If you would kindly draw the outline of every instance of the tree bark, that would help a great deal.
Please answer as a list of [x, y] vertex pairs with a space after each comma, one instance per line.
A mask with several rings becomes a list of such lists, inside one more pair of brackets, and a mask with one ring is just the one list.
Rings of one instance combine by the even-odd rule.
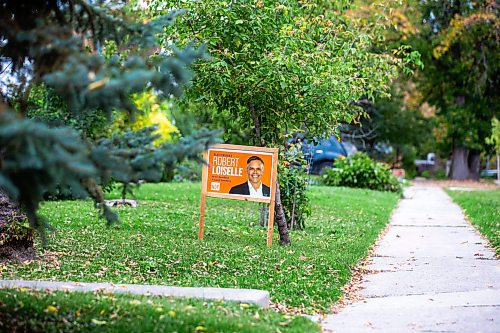
[[[291, 244], [288, 231], [285, 214], [281, 203], [281, 199], [279, 185], [277, 182], [276, 186], [275, 205], [275, 221], [278, 226], [278, 230], [280, 238], [279, 242], [281, 246], [282, 245], [289, 245]], [[265, 142], [261, 135], [261, 131], [260, 122], [258, 117], [255, 111], [255, 108], [252, 101], [248, 102], [248, 106], [254, 125], [256, 137], [256, 145], [261, 146], [265, 146]]]
[[255, 108], [252, 101], [248, 102], [248, 107], [251, 113], [251, 115], [254, 125], [256, 137], [257, 140], [256, 145], [260, 146], [264, 146], [265, 144], [264, 140], [262, 138], [261, 133], [260, 122], [258, 117], [255, 111]]
[[290, 223], [290, 230], [293, 230], [294, 228], [295, 215], [296, 197], [296, 193], [297, 191], [295, 187], [294, 191], [293, 200], [291, 216]]
[[290, 245], [291, 243], [289, 236], [286, 220], [281, 201], [280, 190], [279, 184], [278, 182], [276, 187], [275, 204], [275, 220], [278, 227], [279, 237], [280, 237], [279, 241], [280, 245]]
[[259, 222], [262, 227], [267, 227], [268, 223], [269, 205], [262, 203], [260, 206], [260, 220]]
[[451, 171], [451, 178], [455, 180], [479, 180], [479, 172], [480, 152], [472, 150], [462, 146], [455, 146], [453, 150], [452, 158]]

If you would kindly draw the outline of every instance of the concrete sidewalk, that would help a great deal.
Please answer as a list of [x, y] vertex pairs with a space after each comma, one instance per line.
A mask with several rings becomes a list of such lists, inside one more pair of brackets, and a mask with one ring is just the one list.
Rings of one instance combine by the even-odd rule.
[[481, 238], [465, 219], [460, 209], [443, 190], [437, 187], [414, 186], [405, 190], [405, 197], [393, 215], [388, 232], [378, 244], [367, 268], [378, 272], [366, 275], [362, 284], [364, 288], [359, 294], [365, 299], [348, 306], [339, 313], [330, 315], [321, 323], [325, 332], [442, 332], [500, 332], [500, 262], [494, 258], [494, 251], [486, 247], [487, 242]]

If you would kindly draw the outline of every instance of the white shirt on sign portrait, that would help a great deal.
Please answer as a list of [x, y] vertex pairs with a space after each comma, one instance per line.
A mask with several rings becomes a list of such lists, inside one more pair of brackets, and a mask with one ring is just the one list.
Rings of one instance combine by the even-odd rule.
[[250, 197], [259, 198], [264, 198], [264, 196], [262, 190], [262, 182], [260, 185], [258, 189], [256, 191], [253, 187], [250, 182], [251, 181], [247, 181], [249, 189], [249, 195]]

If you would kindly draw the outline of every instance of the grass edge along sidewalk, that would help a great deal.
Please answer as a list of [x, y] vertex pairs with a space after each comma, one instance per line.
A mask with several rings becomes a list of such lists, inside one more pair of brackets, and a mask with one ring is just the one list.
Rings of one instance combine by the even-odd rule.
[[464, 212], [468, 219], [489, 242], [492, 247], [495, 251], [497, 256], [500, 256], [500, 190], [486, 190], [464, 191], [446, 189], [447, 194], [452, 198], [454, 202], [458, 204]]
[[365, 190], [327, 187], [312, 187], [310, 196], [313, 204], [313, 213], [306, 225], [306, 231], [292, 231], [293, 246], [267, 248], [265, 242], [265, 230], [258, 225], [258, 205], [227, 200], [214, 199], [207, 213], [206, 239], [202, 242], [196, 240], [199, 196], [199, 184], [142, 185], [137, 192], [138, 208], [123, 207], [118, 210], [123, 224], [115, 228], [106, 228], [88, 201], [58, 201], [45, 203], [43, 213], [59, 231], [50, 235], [50, 248], [41, 254], [41, 259], [21, 265], [8, 264], [0, 268], [0, 279], [42, 280], [154, 284], [176, 286], [214, 287], [260, 289], [269, 290], [273, 303], [278, 303], [298, 312], [326, 311], [342, 294], [341, 288], [349, 280], [352, 268], [364, 256], [386, 224], [398, 198], [395, 194]]

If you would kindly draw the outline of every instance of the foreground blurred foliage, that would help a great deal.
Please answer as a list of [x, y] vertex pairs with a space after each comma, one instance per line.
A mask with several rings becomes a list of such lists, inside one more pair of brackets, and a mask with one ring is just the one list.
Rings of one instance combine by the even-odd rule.
[[[0, 62], [2, 66], [2, 79], [0, 109], [0, 189], [20, 205], [27, 215], [31, 227], [37, 229], [43, 238], [46, 222], [37, 212], [45, 196], [62, 191], [69, 191], [76, 197], [90, 196], [110, 224], [118, 218], [104, 203], [101, 185], [113, 180], [123, 183], [125, 192], [129, 184], [141, 181], [159, 181], [165, 169], [171, 169], [184, 158], [194, 158], [216, 140], [214, 131], [201, 130], [176, 142], [162, 142], [156, 146], [152, 143], [159, 138], [151, 127], [141, 128], [136, 131], [126, 131], [109, 138], [105, 137], [114, 112], [123, 113], [134, 119], [138, 110], [131, 96], [153, 90], [160, 100], [180, 95], [184, 86], [192, 78], [188, 67], [203, 55], [203, 47], [193, 48], [189, 46], [179, 49], [173, 46], [159, 48], [157, 35], [170, 25], [179, 12], [167, 14], [146, 22], [134, 19], [134, 13], [124, 11], [122, 1], [108, 2], [98, 1], [91, 5], [83, 0], [41, 1], [36, 2], [1, 0], [0, 5]], [[111, 44], [116, 47], [116, 52], [101, 53], [101, 46]]]

